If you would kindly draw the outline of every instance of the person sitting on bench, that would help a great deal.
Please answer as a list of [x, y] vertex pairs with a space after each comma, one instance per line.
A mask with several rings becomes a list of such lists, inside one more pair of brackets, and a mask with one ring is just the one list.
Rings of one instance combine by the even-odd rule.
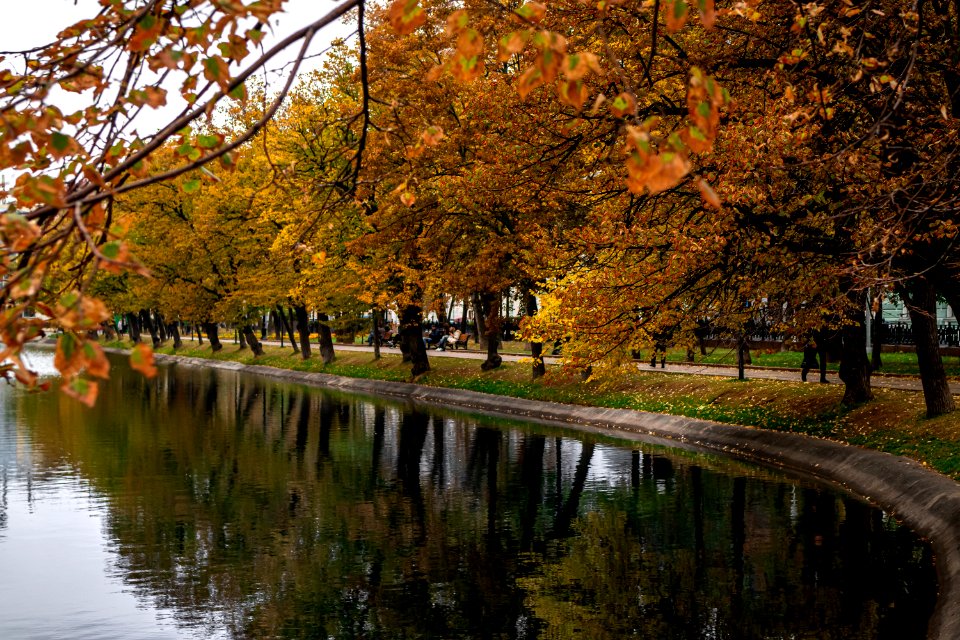
[[454, 326], [451, 326], [448, 334], [444, 335], [440, 340], [435, 350], [445, 351], [447, 346], [453, 347], [460, 338], [462, 332]]

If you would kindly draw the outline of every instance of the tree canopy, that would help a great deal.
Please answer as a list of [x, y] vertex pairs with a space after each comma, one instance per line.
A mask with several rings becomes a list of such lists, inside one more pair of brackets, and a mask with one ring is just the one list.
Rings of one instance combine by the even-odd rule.
[[[114, 0], [43, 47], [8, 54], [0, 63], [0, 169], [18, 172], [2, 221], [5, 374], [33, 383], [17, 354], [48, 325], [61, 327], [65, 385], [95, 385], [100, 358], [84, 335], [115, 311], [157, 310], [168, 320], [245, 323], [278, 305], [327, 315], [393, 306], [404, 320], [414, 372], [429, 367], [419, 339], [419, 314], [452, 298], [472, 301], [484, 325], [489, 367], [498, 365], [499, 295], [514, 287], [541, 304], [529, 307], [523, 334], [535, 342], [564, 340], [568, 365], [599, 373], [625, 364], [636, 350], [668, 339], [684, 344], [706, 323], [736, 341], [760, 323], [803, 341], [812, 331], [837, 343], [849, 403], [871, 398], [864, 312], [884, 295], [899, 295], [911, 313], [929, 415], [952, 410], [931, 318], [938, 295], [958, 308], [957, 197], [960, 106], [960, 17], [956, 3], [845, 2], [728, 2], [668, 0], [503, 4], [489, 1], [399, 0], [383, 5], [348, 0], [268, 49], [263, 42], [282, 1]], [[335, 42], [321, 69], [298, 81], [296, 72], [321, 28], [342, 17], [357, 22], [356, 38]], [[254, 84], [254, 74], [289, 46], [299, 49], [284, 86], [276, 93]], [[188, 105], [153, 136], [136, 134], [139, 113], [163, 106], [172, 90]], [[63, 91], [88, 97], [91, 106], [68, 113], [55, 105]], [[23, 317], [27, 308], [39, 309], [49, 320]]]

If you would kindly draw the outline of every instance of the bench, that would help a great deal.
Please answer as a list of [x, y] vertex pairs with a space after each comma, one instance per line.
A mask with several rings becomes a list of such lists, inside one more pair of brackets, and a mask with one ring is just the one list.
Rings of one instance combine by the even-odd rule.
[[463, 348], [465, 351], [468, 347], [468, 343], [473, 334], [463, 332], [457, 340], [453, 345], [454, 350]]

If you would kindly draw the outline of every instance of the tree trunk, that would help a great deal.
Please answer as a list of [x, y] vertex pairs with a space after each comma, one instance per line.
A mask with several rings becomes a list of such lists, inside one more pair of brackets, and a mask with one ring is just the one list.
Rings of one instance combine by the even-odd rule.
[[103, 324], [103, 331], [104, 339], [108, 341], [112, 341], [117, 337], [119, 333], [116, 329], [116, 326], [112, 318]]
[[181, 348], [183, 343], [181, 337], [179, 330], [179, 323], [175, 322], [168, 325], [167, 331], [169, 335], [173, 338], [173, 347], [175, 350]]
[[372, 329], [372, 337], [373, 335], [372, 343], [374, 350], [374, 359], [378, 361], [381, 357], [380, 347], [381, 339], [380, 341], [379, 310], [375, 308], [371, 313]]
[[282, 325], [287, 334], [294, 352], [299, 354], [299, 350], [297, 346], [297, 341], [294, 334], [292, 318], [293, 315], [291, 311], [289, 318], [281, 306], [277, 304], [276, 309]]
[[243, 350], [247, 348], [247, 343], [246, 336], [244, 332], [246, 325], [242, 327], [238, 325], [234, 328], [235, 333], [239, 346], [239, 350]]
[[153, 347], [156, 348], [160, 345], [160, 340], [150, 314], [147, 310], [141, 310], [139, 313], [141, 324], [143, 327], [147, 329], [151, 336]]
[[[866, 335], [864, 319], [865, 297], [863, 292], [849, 292], [848, 297], [851, 303], [844, 323], [840, 330], [841, 352], [839, 376], [846, 386], [842, 400], [843, 404], [858, 404], [871, 400], [873, 397], [870, 385], [870, 366], [866, 351]], [[825, 366], [823, 361], [820, 366]]]
[[473, 307], [476, 326], [475, 340], [479, 349], [486, 349], [486, 339], [485, 314], [482, 308], [482, 303], [480, 294], [475, 293], [471, 295], [471, 303]]
[[155, 325], [157, 329], [161, 344], [166, 342], [168, 338], [164, 318], [158, 311], [154, 310], [153, 314]]
[[309, 340], [309, 321], [306, 307], [303, 305], [296, 305], [294, 308], [296, 320], [296, 326], [300, 341], [300, 352], [304, 360], [310, 359], [311, 355], [311, 348]]
[[[543, 359], [543, 342], [531, 341], [530, 346], [533, 361], [532, 370], [532, 378], [535, 379], [544, 376], [546, 371]], [[537, 314], [537, 306], [536, 297], [528, 287], [524, 292], [525, 313], [529, 319]]]
[[202, 325], [195, 324], [196, 329], [198, 346], [203, 346], [203, 330]]
[[500, 297], [497, 293], [483, 292], [478, 297], [485, 321], [485, 330], [487, 358], [481, 365], [481, 370], [489, 370], [497, 368], [502, 364], [502, 358], [498, 352], [500, 341], [501, 320], [500, 315]]
[[329, 319], [327, 314], [321, 312], [318, 316], [318, 339], [320, 352], [322, 360], [325, 365], [332, 363], [335, 359], [335, 354], [331, 330], [327, 323]]
[[250, 347], [255, 357], [261, 356], [264, 353], [262, 345], [258, 339], [250, 324], [246, 324], [242, 326], [241, 335], [246, 338], [246, 342]]
[[128, 326], [127, 328], [130, 339], [133, 343], [138, 344], [141, 342], [141, 336], [139, 324], [139, 318], [134, 314], [129, 312], [125, 314]]
[[746, 361], [745, 354], [748, 353], [746, 345], [746, 338], [742, 333], [737, 340], [737, 358], [738, 380], [746, 380], [745, 373], [745, 367]]
[[281, 337], [282, 327], [278, 316], [276, 310], [270, 310], [270, 321], [273, 327], [274, 339], [275, 340], [279, 341]]
[[898, 292], [910, 315], [920, 375], [928, 418], [932, 418], [955, 410], [955, 403], [950, 390], [939, 349], [939, 338], [936, 319], [936, 292], [929, 280], [923, 276], [916, 276], [897, 288]]
[[261, 313], [260, 318], [260, 340], [266, 340], [268, 333], [268, 325], [267, 316]]
[[210, 342], [212, 350], [215, 353], [222, 350], [223, 346], [220, 341], [218, 333], [219, 328], [216, 322], [205, 322], [200, 325], [207, 335], [208, 341]]
[[415, 377], [430, 370], [429, 360], [422, 333], [422, 308], [417, 305], [407, 305], [402, 310], [399, 330], [401, 338], [402, 350], [412, 364], [411, 374]]
[[881, 370], [882, 364], [882, 351], [884, 324], [882, 309], [882, 299], [874, 316], [874, 320], [872, 330], [872, 353], [871, 362], [873, 371]]

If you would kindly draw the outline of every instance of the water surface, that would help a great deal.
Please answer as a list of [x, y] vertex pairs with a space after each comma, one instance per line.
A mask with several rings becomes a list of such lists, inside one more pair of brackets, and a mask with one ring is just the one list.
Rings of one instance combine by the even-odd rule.
[[648, 638], [652, 639], [923, 638], [937, 592], [930, 547], [881, 512], [834, 491], [737, 462], [591, 437], [576, 433], [449, 412], [424, 413], [400, 404], [276, 383], [234, 372], [166, 367], [150, 382], [117, 363], [93, 410], [54, 394], [30, 394], [5, 386], [0, 394], [0, 638]]

